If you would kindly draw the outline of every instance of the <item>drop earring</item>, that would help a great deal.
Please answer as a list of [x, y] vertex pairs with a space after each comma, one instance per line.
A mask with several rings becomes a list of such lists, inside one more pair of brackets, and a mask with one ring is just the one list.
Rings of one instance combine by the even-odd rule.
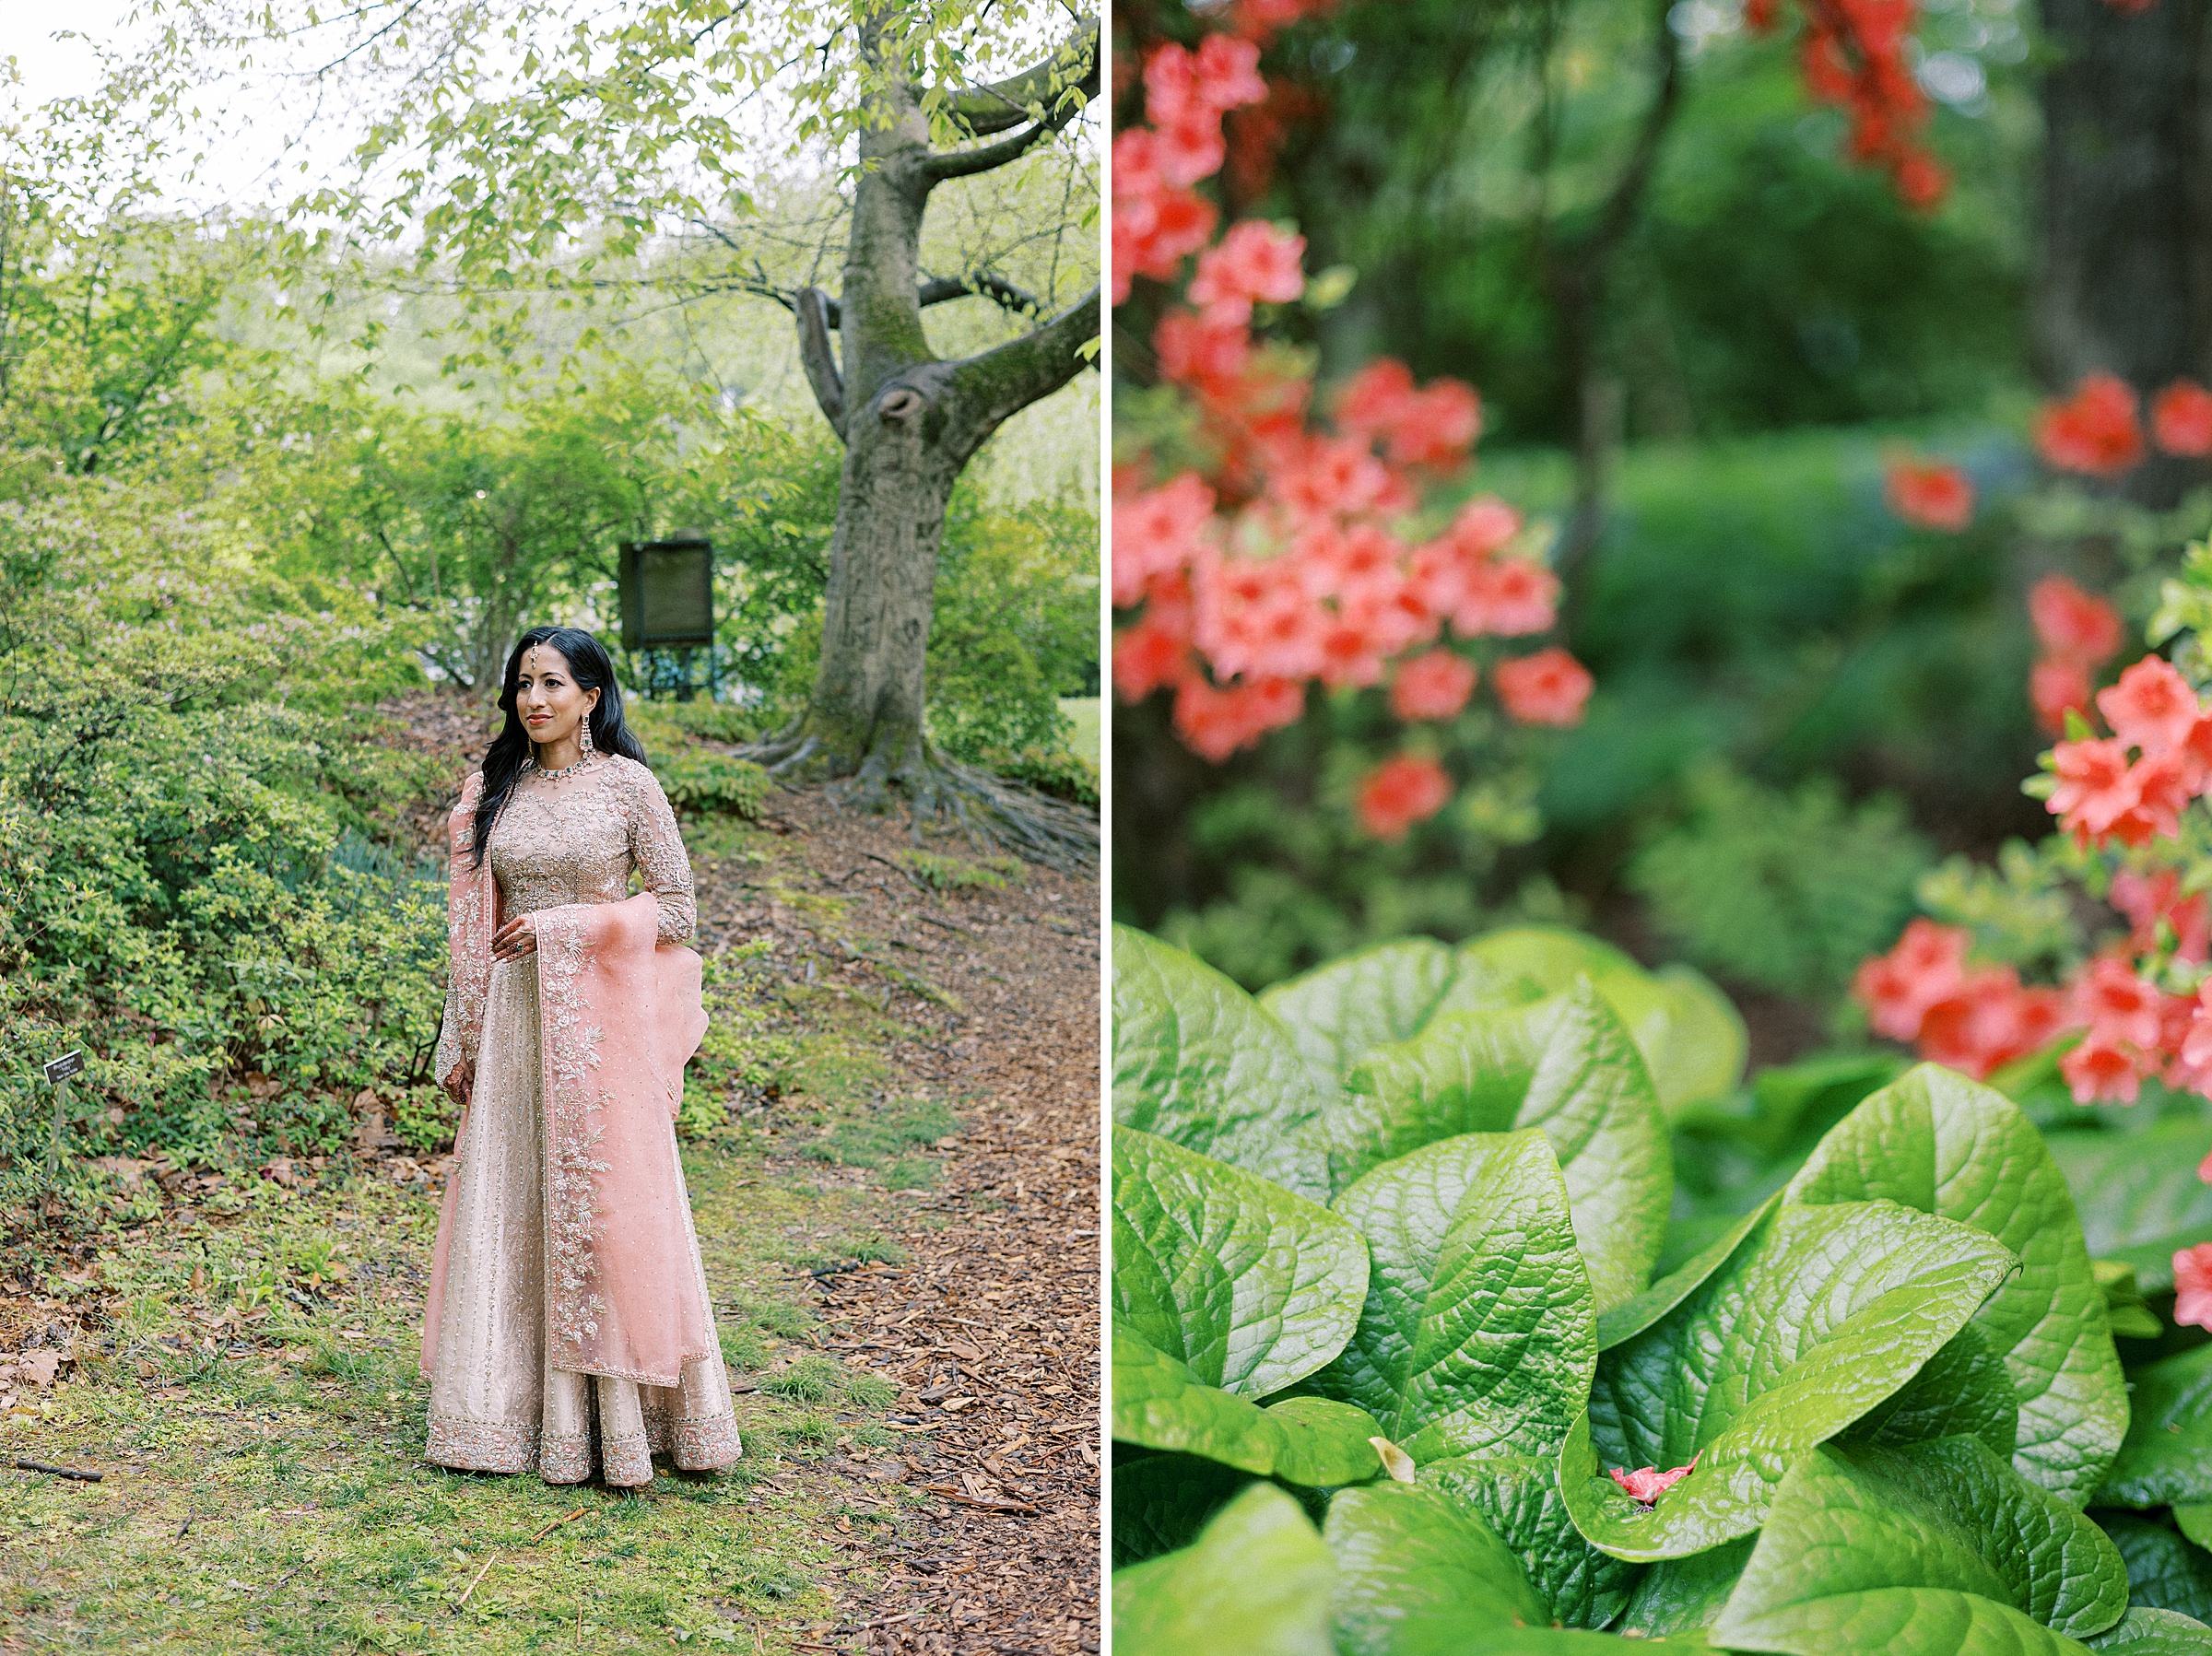
[[581, 756], [587, 758], [594, 752], [591, 731], [589, 713], [579, 723]]

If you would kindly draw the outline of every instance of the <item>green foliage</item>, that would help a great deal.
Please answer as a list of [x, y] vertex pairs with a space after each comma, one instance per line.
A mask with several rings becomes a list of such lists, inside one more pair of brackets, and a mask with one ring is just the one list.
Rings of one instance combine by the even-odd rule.
[[1924, 1064], [1866, 1099], [1822, 1140], [1786, 1191], [1790, 1202], [1820, 1203], [1888, 1198], [1987, 1231], [2019, 1259], [2019, 1269], [1975, 1311], [1974, 1326], [2004, 1360], [2021, 1416], [2016, 1467], [2023, 1476], [2080, 1505], [2093, 1493], [2126, 1427], [2125, 1394], [2102, 1310], [2105, 1302], [2065, 1179], [2036, 1129], [1997, 1095]]
[[709, 1015], [709, 1028], [687, 1073], [687, 1097], [695, 1084], [706, 1095], [775, 1098], [793, 1086], [802, 1050], [771, 992], [776, 981], [769, 939], [759, 939], [709, 955], [703, 964], [702, 1001]]
[[[1723, 1644], [1782, 1651], [1826, 1652], [1842, 1638], [1877, 1641], [1882, 1650], [1936, 1654], [1985, 1647], [2062, 1653], [2069, 1639], [2100, 1633], [2117, 1622], [2128, 1604], [2128, 1567], [2102, 1532], [2079, 1510], [2016, 1477], [1983, 1444], [1952, 1437], [1902, 1449], [1818, 1449], [1794, 1463], [1712, 1635]], [[1977, 1631], [1961, 1640], [1961, 1624]]]
[[[29, 1039], [84, 1046], [88, 1066], [78, 1090], [100, 1109], [76, 1146], [167, 1150], [188, 1158], [335, 1147], [349, 1132], [355, 1094], [367, 1087], [393, 1105], [418, 1144], [439, 1131], [428, 1069], [442, 1007], [443, 891], [434, 865], [410, 863], [368, 836], [432, 785], [420, 768], [375, 746], [382, 721], [352, 706], [418, 678], [403, 655], [408, 633], [341, 581], [276, 575], [263, 546], [151, 475], [61, 481], [0, 525], [0, 968]], [[44, 1088], [13, 1065], [0, 1082], [6, 1153], [16, 1169], [43, 1114]]]
[[[1333, 1205], [1372, 1252], [1367, 1298], [1352, 1336], [1331, 1365], [1315, 1376], [1314, 1390], [1362, 1406], [1418, 1462], [1481, 1454], [1502, 1447], [1541, 1454], [1557, 1449], [1587, 1390], [1597, 1359], [1592, 1295], [1558, 1160], [1542, 1132], [1524, 1131], [1451, 1136], [1384, 1164], [1343, 1191]], [[1500, 1384], [1477, 1396], [1454, 1382], [1457, 1374], [1493, 1361], [1506, 1372]]]
[[194, 390], [202, 377], [221, 372], [245, 381], [262, 378], [272, 365], [266, 355], [239, 343], [232, 328], [240, 290], [256, 258], [258, 236], [241, 230], [224, 234], [181, 215], [140, 209], [126, 192], [101, 212], [88, 212], [68, 186], [10, 156], [0, 166], [0, 476], [30, 476], [50, 464], [84, 476], [108, 469], [198, 423], [203, 414]]
[[[1591, 979], [1604, 947], [1562, 933], [1511, 933], [1453, 949], [1419, 938], [1367, 950], [1253, 1001], [1221, 975], [1136, 932], [1115, 937], [1114, 1402], [1117, 1636], [1159, 1649], [1249, 1648], [1248, 1627], [1316, 1652], [1594, 1651], [1607, 1640], [1823, 1656], [1843, 1650], [1973, 1652], [2212, 1648], [2212, 1632], [2178, 1614], [2212, 1494], [2203, 1437], [2212, 1345], [2123, 1375], [2106, 1307], [2132, 1293], [2127, 1269], [2093, 1263], [2062, 1154], [2003, 1094], [1926, 1065], [1900, 1077], [1863, 1058], [1762, 1076], [1755, 1109], [1707, 1093], [1664, 1110], [1630, 1023]], [[1720, 1144], [1740, 1133], [1746, 1174], [1700, 1242], [1608, 1251], [1612, 1205], [1665, 1219], [1673, 1132]], [[1682, 1039], [1723, 1049], [1682, 1068], [1735, 1076], [1741, 1030], [1688, 1014]], [[2154, 1545], [2084, 1508], [2178, 1509]], [[1633, 1498], [1609, 1474], [1646, 1466], [1684, 1474], [1651, 1501]], [[1575, 959], [1586, 964], [1565, 992], [1542, 981]], [[1299, 1595], [1299, 1581], [1332, 1608], [1324, 1629]], [[1336, 1192], [1326, 1215], [1298, 1185]]]
[[1969, 928], [1976, 954], [1997, 962], [2050, 969], [2082, 951], [2082, 929], [2065, 888], [2062, 870], [2052, 858], [2040, 856], [2023, 841], [2014, 840], [2003, 844], [1994, 868], [1956, 855], [1922, 876], [1914, 893], [1922, 909], [1942, 922]]
[[765, 769], [754, 763], [707, 751], [692, 751], [655, 762], [653, 769], [672, 805], [690, 811], [726, 812], [752, 820], [759, 820], [771, 782]]
[[[1422, 738], [1451, 774], [1466, 780], [1453, 805], [1394, 842], [1379, 841], [1357, 826], [1353, 802], [1363, 777], [1404, 743], [1381, 691], [1344, 691], [1314, 699], [1304, 721], [1201, 776], [1168, 729], [1164, 698], [1115, 711], [1113, 736], [1125, 785], [1115, 809], [1117, 909], [1255, 990], [1370, 943], [1418, 932], [1454, 940], [1506, 917], [1558, 918], [1557, 891], [1539, 879], [1499, 903], [1485, 888], [1506, 853], [1540, 835], [1537, 757], [1551, 742], [1504, 722], [1482, 702]], [[1163, 863], [1154, 849], [1171, 843], [1178, 854]]]
[[1114, 1639], [1124, 1649], [1159, 1652], [1161, 1656], [1201, 1656], [1220, 1649], [1223, 1632], [1233, 1628], [1239, 1649], [1254, 1656], [1327, 1656], [1331, 1650], [1330, 1619], [1335, 1573], [1331, 1555], [1295, 1500], [1264, 1485], [1246, 1488], [1212, 1519], [1192, 1546], [1116, 1572], [1112, 1585]]
[[1184, 1149], [1171, 1141], [1124, 1127], [1115, 1130], [1113, 1151], [1113, 1310], [1116, 1319], [1156, 1348], [1180, 1360], [1196, 1379], [1237, 1395], [1266, 1395], [1303, 1380], [1341, 1349], [1358, 1321], [1369, 1268], [1358, 1232], [1328, 1211], [1258, 1177]]
[[1785, 796], [1713, 762], [1699, 766], [1686, 781], [1684, 820], [1653, 837], [1627, 869], [1628, 883], [1651, 903], [1655, 925], [1695, 963], [1730, 981], [1832, 1007], [1863, 958], [1887, 949], [1912, 913], [1916, 882], [1932, 859], [1927, 841], [1909, 827], [1901, 801], [1887, 797], [1847, 807], [1832, 780], [1817, 777]]

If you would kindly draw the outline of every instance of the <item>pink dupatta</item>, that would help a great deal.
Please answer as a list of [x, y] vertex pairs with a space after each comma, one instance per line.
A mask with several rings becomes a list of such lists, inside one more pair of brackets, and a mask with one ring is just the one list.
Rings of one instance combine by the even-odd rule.
[[[650, 890], [618, 902], [563, 905], [536, 911], [544, 1141], [547, 1361], [555, 1368], [675, 1387], [684, 1362], [711, 1354], [710, 1320], [691, 1263], [688, 1213], [672, 1123], [680, 1105], [683, 1069], [706, 1031], [700, 957], [688, 947], [657, 942], [658, 901]], [[462, 1105], [455, 1155], [465, 1133], [484, 1009], [491, 971], [490, 941], [503, 921], [489, 857], [477, 869], [467, 866], [482, 774], [472, 772], [450, 819], [449, 951], [462, 1023], [454, 1058], [438, 1082]], [[433, 1368], [458, 1181], [449, 1175], [433, 1254], [420, 1363], [426, 1378]]]

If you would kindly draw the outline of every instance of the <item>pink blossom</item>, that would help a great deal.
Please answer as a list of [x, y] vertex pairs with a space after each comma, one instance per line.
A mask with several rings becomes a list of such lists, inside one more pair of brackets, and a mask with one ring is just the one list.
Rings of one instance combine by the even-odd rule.
[[2174, 1252], [2171, 1261], [2177, 1292], [2173, 1315], [2176, 1322], [2212, 1330], [2212, 1241]]
[[1631, 1471], [1610, 1469], [1608, 1474], [1618, 1485], [1633, 1498], [1648, 1506], [1655, 1502], [1660, 1494], [1685, 1477], [1695, 1467], [1697, 1456], [1688, 1464], [1663, 1473], [1650, 1466]]

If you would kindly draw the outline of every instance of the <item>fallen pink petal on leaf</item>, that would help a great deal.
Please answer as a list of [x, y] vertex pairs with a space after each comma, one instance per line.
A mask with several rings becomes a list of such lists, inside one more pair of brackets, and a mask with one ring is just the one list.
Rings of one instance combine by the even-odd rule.
[[1660, 1494], [1686, 1476], [1697, 1462], [1694, 1456], [1692, 1462], [1683, 1466], [1662, 1473], [1649, 1466], [1632, 1471], [1610, 1469], [1610, 1476], [1631, 1497], [1646, 1505], [1653, 1504]]

